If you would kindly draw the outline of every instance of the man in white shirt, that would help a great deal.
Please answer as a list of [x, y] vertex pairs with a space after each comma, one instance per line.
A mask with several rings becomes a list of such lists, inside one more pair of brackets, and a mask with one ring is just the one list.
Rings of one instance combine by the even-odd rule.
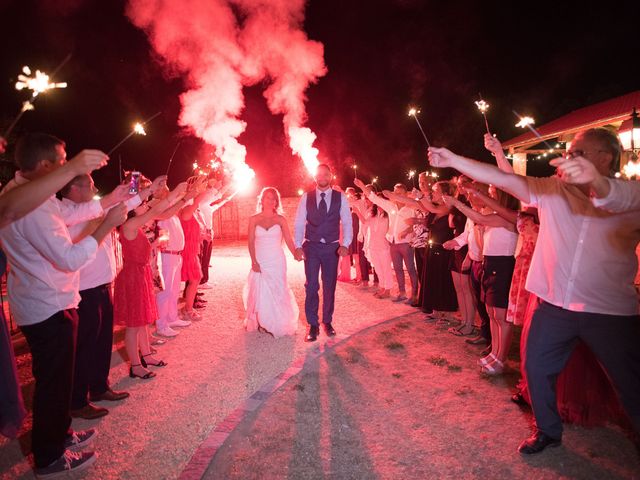
[[[637, 268], [635, 249], [640, 239], [640, 218], [636, 212], [613, 214], [598, 209], [592, 204], [587, 185], [569, 185], [558, 177], [542, 178], [526, 177], [500, 171], [496, 167], [459, 156], [443, 148], [429, 148], [429, 160], [433, 166], [453, 168], [483, 183], [490, 183], [539, 209], [540, 230], [525, 288], [543, 301], [533, 316], [527, 342], [526, 372], [537, 431], [518, 448], [522, 454], [532, 454], [561, 443], [562, 423], [556, 407], [555, 382], [579, 339], [583, 340], [594, 353], [612, 381], [621, 401], [632, 421], [636, 432], [640, 432], [640, 322], [637, 296], [633, 282]], [[620, 157], [621, 147], [616, 135], [604, 128], [593, 128], [576, 134], [567, 157], [582, 158], [593, 164], [601, 176], [608, 176]]]
[[[74, 341], [77, 318], [76, 309], [80, 300], [77, 270], [94, 258], [98, 246], [114, 227], [122, 223], [127, 218], [124, 204], [113, 208], [92, 234], [75, 244], [71, 240], [56, 198], [52, 197], [36, 209], [10, 225], [0, 229], [0, 238], [11, 268], [8, 282], [9, 300], [13, 316], [26, 338], [31, 350], [35, 388], [33, 406], [32, 448], [37, 475], [47, 475], [86, 468], [96, 460], [93, 452], [73, 453], [68, 448], [81, 447], [92, 441], [96, 431], [71, 432], [69, 410], [73, 371]], [[16, 147], [16, 160], [20, 169], [5, 189], [10, 189], [41, 177], [61, 167], [66, 161], [65, 145], [60, 139], [44, 134], [28, 134], [19, 141]]]
[[[93, 419], [109, 414], [106, 408], [98, 407], [89, 402], [106, 401], [118, 401], [128, 397], [129, 393], [115, 391], [110, 388], [108, 379], [110, 367], [113, 342], [113, 310], [111, 285], [116, 275], [116, 262], [114, 250], [115, 232], [112, 232], [99, 246], [94, 260], [80, 269], [80, 302], [78, 308], [79, 319], [74, 366], [74, 375], [71, 405], [71, 416], [89, 419]], [[94, 202], [93, 198], [97, 192], [91, 175], [82, 175], [76, 177], [61, 190], [61, 206], [67, 210], [88, 205]], [[166, 181], [166, 175], [158, 178], [147, 188], [141, 189], [138, 195], [132, 196], [128, 194], [129, 185], [116, 187], [125, 191], [127, 211], [136, 208]], [[66, 222], [73, 242], [78, 242], [91, 233], [101, 221], [100, 217], [94, 219], [77, 222], [65, 217]]]
[[205, 230], [205, 234], [202, 242], [201, 251], [201, 257], [202, 277], [200, 283], [200, 288], [205, 289], [209, 289], [213, 287], [209, 282], [209, 270], [212, 251], [213, 239], [213, 214], [218, 208], [215, 202], [220, 200], [229, 186], [224, 189], [220, 190], [221, 182], [214, 179], [209, 179], [208, 186], [207, 195], [198, 207], [199, 215], [203, 222]]

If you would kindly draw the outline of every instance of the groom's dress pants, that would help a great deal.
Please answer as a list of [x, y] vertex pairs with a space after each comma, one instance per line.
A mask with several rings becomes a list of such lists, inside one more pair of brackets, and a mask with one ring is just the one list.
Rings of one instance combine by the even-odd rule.
[[306, 293], [305, 304], [305, 312], [308, 323], [312, 326], [319, 326], [318, 310], [319, 306], [319, 277], [321, 273], [323, 292], [323, 323], [328, 324], [332, 322], [339, 258], [337, 251], [339, 242], [324, 244], [326, 243], [306, 241], [302, 246], [305, 256], [304, 262], [306, 279], [305, 286]]

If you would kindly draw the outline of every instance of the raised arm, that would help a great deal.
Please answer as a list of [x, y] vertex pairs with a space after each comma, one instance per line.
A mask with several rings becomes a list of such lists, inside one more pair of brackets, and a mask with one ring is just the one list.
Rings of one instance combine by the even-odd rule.
[[418, 209], [424, 211], [422, 204], [418, 201], [409, 197], [402, 195], [395, 194], [394, 192], [387, 190], [383, 190], [382, 194], [390, 200], [396, 202], [401, 203], [408, 206], [413, 209]]
[[495, 199], [472, 187], [467, 187], [466, 189], [470, 195], [474, 195], [482, 202], [487, 206], [496, 212], [496, 213], [509, 222], [515, 225], [517, 221], [518, 212], [503, 206]]
[[430, 164], [435, 167], [444, 168], [453, 168], [466, 175], [482, 183], [491, 184], [511, 194], [520, 200], [526, 203], [530, 203], [530, 192], [528, 183], [524, 176], [503, 172], [497, 167], [457, 155], [445, 148], [430, 147], [428, 151], [428, 156]]
[[437, 215], [443, 215], [449, 213], [450, 207], [445, 204], [443, 205], [436, 205], [429, 199], [426, 194], [420, 201], [420, 210], [433, 213]]
[[8, 191], [0, 196], [0, 228], [1, 228], [22, 217], [36, 208], [60, 190], [76, 176], [89, 174], [94, 170], [106, 165], [108, 158], [103, 152], [96, 150], [83, 150], [82, 152], [61, 167], [42, 177], [19, 186]]
[[447, 204], [458, 209], [462, 213], [470, 219], [476, 224], [494, 227], [502, 227], [513, 231], [515, 228], [513, 223], [509, 222], [497, 214], [492, 214], [486, 215], [478, 212], [469, 207], [468, 207], [458, 200], [449, 196], [443, 196], [443, 201]]
[[487, 150], [492, 153], [495, 158], [499, 169], [507, 173], [514, 173], [513, 167], [509, 162], [505, 155], [500, 142], [497, 138], [487, 133], [484, 136], [484, 145]]

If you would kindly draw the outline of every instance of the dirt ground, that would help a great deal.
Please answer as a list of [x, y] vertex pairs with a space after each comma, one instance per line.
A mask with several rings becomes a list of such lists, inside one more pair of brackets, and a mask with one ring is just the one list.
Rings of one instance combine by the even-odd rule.
[[510, 392], [518, 377], [517, 364], [512, 361], [510, 374], [497, 378], [484, 377], [475, 365], [478, 349], [447, 333], [446, 328], [424, 323], [420, 314], [409, 314], [370, 328], [329, 350], [321, 357], [308, 361], [300, 374], [292, 378], [256, 411], [241, 422], [214, 458], [205, 475], [206, 479], [473, 479], [477, 478], [512, 479], [640, 479], [640, 461], [634, 446], [617, 426], [591, 429], [567, 426], [562, 446], [531, 457], [522, 457], [516, 450], [519, 442], [529, 434], [533, 416], [510, 401]]
[[[307, 358], [303, 370], [284, 384], [256, 410], [244, 418], [212, 460], [204, 477], [220, 479], [311, 479], [560, 478], [640, 478], [640, 464], [632, 445], [617, 426], [590, 430], [567, 426], [562, 447], [525, 460], [516, 453], [517, 444], [528, 435], [531, 417], [508, 400], [517, 379], [517, 363], [511, 362], [512, 372], [500, 380], [481, 377], [475, 364], [479, 348], [469, 346], [442, 328], [422, 321], [423, 316], [407, 305], [372, 298], [371, 292], [346, 283], [337, 284], [335, 324], [341, 342], [331, 348], [323, 334], [315, 344], [304, 343], [305, 322], [302, 316], [296, 336], [277, 339], [257, 332], [247, 334], [241, 326], [244, 312], [240, 295], [251, 264], [244, 243], [217, 244], [214, 249], [212, 274], [214, 289], [204, 291], [209, 306], [203, 311], [204, 319], [181, 331], [180, 335], [159, 348], [159, 356], [170, 364], [156, 371], [157, 377], [149, 381], [129, 379], [121, 331], [117, 331], [110, 378], [114, 389], [130, 391], [132, 397], [122, 402], [100, 404], [110, 409], [109, 416], [93, 421], [74, 419], [73, 429], [97, 428], [100, 432], [94, 446], [99, 459], [83, 478], [92, 479], [162, 480], [179, 478], [196, 452], [216, 428], [250, 396], [302, 358]], [[34, 479], [28, 456], [30, 446], [30, 416], [17, 440], [0, 439], [0, 479]], [[33, 389], [28, 350], [22, 346], [18, 352], [19, 370], [28, 407]], [[302, 265], [289, 259], [289, 282], [303, 312], [304, 276]]]

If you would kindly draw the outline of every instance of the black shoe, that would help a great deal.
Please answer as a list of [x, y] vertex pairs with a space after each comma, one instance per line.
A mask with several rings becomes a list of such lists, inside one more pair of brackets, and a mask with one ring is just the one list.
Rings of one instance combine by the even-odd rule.
[[317, 337], [319, 333], [319, 327], [317, 326], [310, 326], [308, 332], [308, 333], [305, 338], [305, 342], [313, 342], [317, 340]]
[[528, 403], [520, 392], [515, 392], [510, 398], [512, 402], [520, 406], [525, 407], [529, 407]]
[[561, 445], [561, 439], [552, 438], [542, 432], [538, 431], [526, 440], [522, 442], [518, 449], [521, 454], [536, 454], [542, 452], [547, 447], [556, 447]]
[[74, 418], [93, 419], [99, 418], [104, 416], [109, 413], [108, 409], [101, 407], [95, 406], [90, 403], [80, 409], [70, 410], [70, 416]]
[[323, 327], [325, 332], [327, 336], [332, 337], [336, 335], [336, 332], [331, 323], [323, 323]]
[[90, 401], [94, 402], [103, 401], [119, 401], [129, 397], [129, 393], [125, 391], [115, 391], [110, 388], [104, 392], [100, 394], [90, 394]]

